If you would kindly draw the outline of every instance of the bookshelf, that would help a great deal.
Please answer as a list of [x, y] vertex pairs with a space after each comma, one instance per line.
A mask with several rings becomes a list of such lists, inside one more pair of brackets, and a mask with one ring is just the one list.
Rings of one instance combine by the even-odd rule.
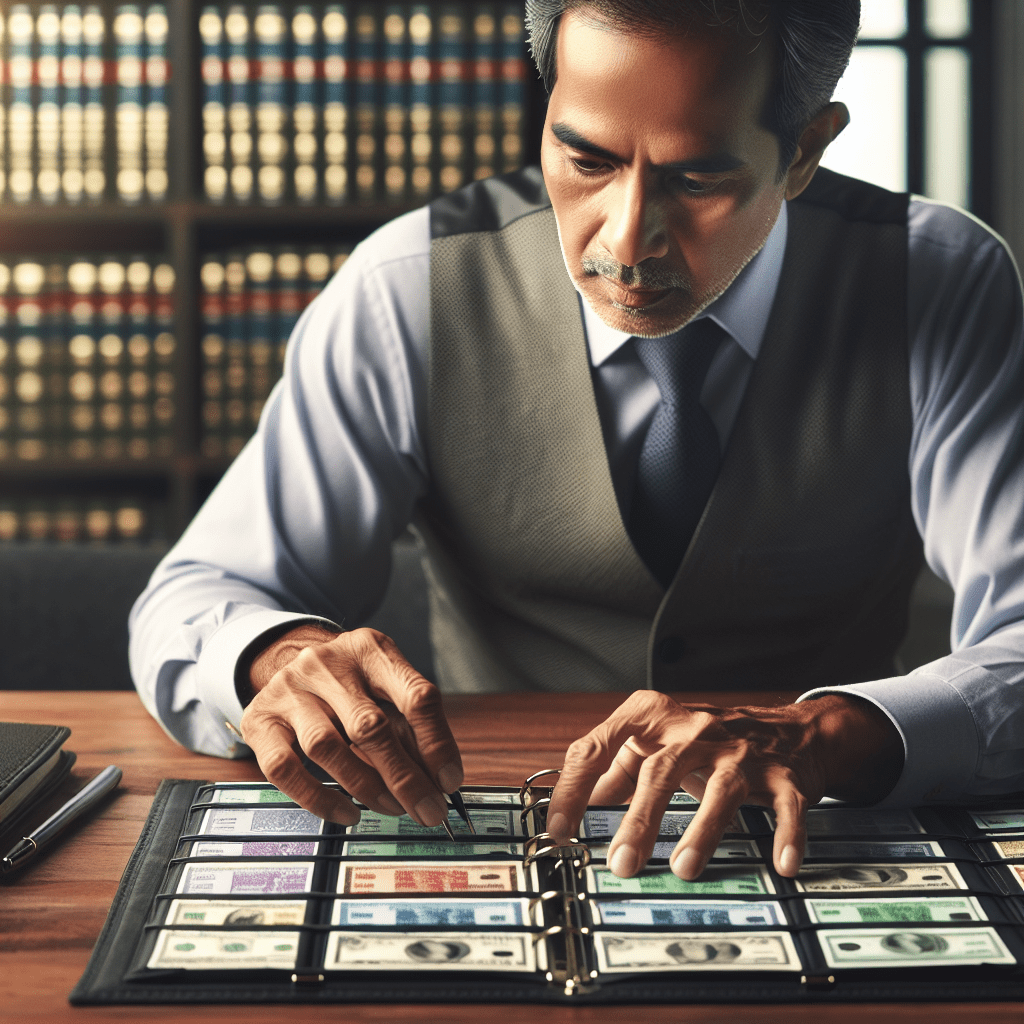
[[[167, 56], [172, 72], [167, 93], [170, 129], [166, 200], [125, 203], [108, 196], [97, 202], [15, 202], [8, 193], [0, 205], [0, 262], [15, 256], [59, 257], [65, 254], [95, 254], [96, 259], [144, 254], [174, 268], [173, 308], [175, 404], [172, 445], [168, 454], [143, 458], [71, 458], [63, 454], [39, 459], [0, 458], [0, 498], [25, 503], [44, 501], [55, 507], [64, 498], [77, 496], [83, 506], [102, 497], [136, 496], [143, 505], [160, 509], [150, 538], [169, 543], [178, 536], [232, 460], [227, 456], [211, 457], [202, 453], [201, 389], [203, 328], [201, 266], [208, 252], [285, 245], [324, 247], [352, 246], [384, 222], [421, 205], [427, 198], [407, 194], [387, 199], [351, 194], [342, 202], [314, 201], [210, 201], [204, 183], [204, 44], [198, 25], [205, 8], [241, 8], [252, 18], [273, 8], [289, 18], [299, 7], [322, 13], [326, 4], [209, 4], [194, 0], [167, 0]], [[522, 41], [519, 54], [523, 63], [522, 160], [537, 160], [545, 97]], [[463, 1], [445, 4], [339, 4], [350, 18], [365, 13], [411, 15], [422, 8], [433, 14], [456, 11], [469, 21], [481, 12], [506, 13], [523, 5]], [[110, 21], [128, 4], [96, 4]], [[346, 169], [355, 181], [355, 146], [349, 146]], [[384, 96], [384, 59], [377, 59], [380, 95]], [[15, 4], [2, 2], [0, 15], [7, 23]], [[47, 4], [20, 4], [37, 15]], [[106, 142], [108, 162], [117, 158], [110, 138]], [[6, 74], [4, 100], [10, 100], [10, 75]], [[69, 4], [48, 5], [61, 12]]]

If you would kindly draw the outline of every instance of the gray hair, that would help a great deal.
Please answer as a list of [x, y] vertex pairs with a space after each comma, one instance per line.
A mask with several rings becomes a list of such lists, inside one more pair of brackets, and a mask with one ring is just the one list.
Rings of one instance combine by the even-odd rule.
[[830, 101], [836, 85], [845, 70], [857, 36], [860, 17], [860, 0], [526, 0], [526, 22], [531, 52], [549, 94], [556, 79], [556, 39], [560, 15], [586, 6], [594, 15], [627, 32], [650, 34], [652, 30], [680, 30], [699, 18], [712, 27], [733, 26], [736, 31], [757, 37], [770, 30], [776, 34], [779, 56], [774, 87], [764, 115], [764, 125], [780, 139], [780, 174], [791, 164], [803, 129]]

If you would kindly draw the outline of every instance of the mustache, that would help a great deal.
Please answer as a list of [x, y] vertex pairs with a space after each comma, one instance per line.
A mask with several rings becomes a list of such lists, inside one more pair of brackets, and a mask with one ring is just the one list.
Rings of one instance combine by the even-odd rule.
[[616, 281], [626, 287], [653, 290], [660, 290], [674, 288], [689, 290], [689, 282], [673, 270], [655, 261], [644, 261], [634, 267], [621, 264], [609, 257], [585, 255], [581, 259], [581, 265], [585, 274], [592, 276], [603, 276]]

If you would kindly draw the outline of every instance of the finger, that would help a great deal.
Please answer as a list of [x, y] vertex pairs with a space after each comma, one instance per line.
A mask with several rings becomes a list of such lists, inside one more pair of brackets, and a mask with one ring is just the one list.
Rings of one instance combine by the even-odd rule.
[[613, 873], [621, 877], [629, 877], [636, 873], [648, 860], [654, 847], [665, 811], [681, 775], [685, 773], [684, 750], [674, 746], [665, 748], [646, 758], [641, 764], [635, 796], [614, 837], [609, 849], [608, 864]]
[[627, 804], [636, 790], [638, 777], [643, 760], [643, 755], [634, 750], [627, 741], [620, 748], [608, 770], [598, 779], [591, 797], [591, 802], [597, 804]]
[[258, 724], [243, 729], [243, 738], [252, 749], [267, 780], [301, 806], [323, 819], [346, 825], [355, 824], [359, 819], [359, 812], [350, 799], [339, 791], [324, 786], [307, 771], [292, 746], [296, 739], [295, 732], [281, 721], [264, 720]]
[[776, 870], [785, 877], [794, 877], [800, 868], [806, 849], [806, 824], [807, 800], [792, 783], [786, 782], [779, 785], [772, 804], [775, 813], [776, 823], [773, 850], [773, 857]]
[[547, 827], [553, 838], [563, 841], [576, 834], [584, 812], [598, 780], [610, 767], [615, 755], [628, 738], [641, 734], [667, 711], [666, 702], [677, 712], [680, 707], [665, 695], [651, 691], [636, 691], [600, 725], [570, 745], [557, 783], [554, 788], [548, 810]]
[[382, 791], [388, 791], [416, 821], [426, 826], [438, 826], [448, 815], [447, 801], [423, 768], [405, 749], [392, 728], [388, 714], [369, 694], [371, 687], [361, 669], [359, 648], [353, 658], [350, 644], [328, 644], [303, 650], [282, 672], [298, 672], [302, 685], [329, 704], [360, 758], [374, 768], [383, 782]]
[[708, 779], [702, 803], [673, 852], [670, 863], [673, 873], [687, 880], [694, 880], [699, 876], [714, 853], [728, 827], [747, 795], [748, 785], [742, 772], [732, 764], [717, 766]]
[[324, 710], [319, 698], [309, 694], [310, 699], [318, 702], [320, 714], [310, 711], [292, 718], [291, 725], [300, 746], [307, 756], [341, 784], [354, 798], [373, 810], [390, 815], [401, 815], [404, 809], [388, 791], [386, 785], [375, 768], [358, 758], [349, 747], [349, 743], [340, 735], [334, 723]]
[[395, 705], [411, 729], [419, 759], [444, 792], [455, 792], [464, 782], [464, 773], [460, 752], [444, 713], [440, 690], [419, 673], [404, 657], [391, 639], [374, 631], [366, 631], [372, 634], [366, 641], [363, 671], [376, 696], [385, 698]]

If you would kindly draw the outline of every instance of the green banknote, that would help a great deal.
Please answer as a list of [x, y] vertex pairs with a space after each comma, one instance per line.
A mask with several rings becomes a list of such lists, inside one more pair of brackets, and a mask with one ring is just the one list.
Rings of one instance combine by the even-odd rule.
[[754, 866], [740, 868], [732, 865], [719, 867], [710, 866], [697, 881], [685, 881], [666, 868], [648, 869], [631, 878], [621, 878], [602, 867], [588, 867], [588, 886], [592, 892], [599, 894], [673, 895], [677, 894], [718, 896], [761, 895], [775, 893], [771, 881], [764, 869]]
[[264, 804], [269, 803], [292, 803], [291, 798], [276, 788], [249, 786], [232, 786], [225, 784], [224, 788], [216, 788], [209, 802], [223, 804], [254, 803]]
[[521, 854], [521, 850], [513, 844], [503, 843], [463, 843], [453, 844], [450, 840], [443, 842], [411, 842], [359, 841], [347, 842], [344, 846], [343, 855], [349, 857], [441, 858], [455, 856], [462, 858], [498, 854], [514, 857]]
[[984, 921], [987, 917], [975, 898], [967, 896], [958, 897], [888, 898], [869, 900], [841, 899], [807, 899], [805, 906], [812, 921], [821, 924], [923, 922]]

